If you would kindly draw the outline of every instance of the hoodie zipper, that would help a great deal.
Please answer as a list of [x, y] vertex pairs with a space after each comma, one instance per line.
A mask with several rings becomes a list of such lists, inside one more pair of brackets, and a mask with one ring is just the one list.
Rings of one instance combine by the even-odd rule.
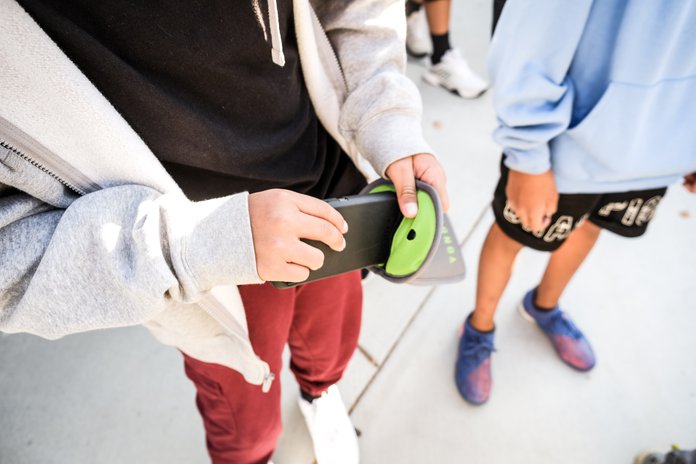
[[264, 378], [262, 384], [262, 392], [267, 393], [269, 392], [273, 382], [275, 378], [275, 375], [271, 372], [270, 372], [266, 374], [265, 373]]
[[320, 34], [319, 35], [319, 41], [323, 42], [324, 47], [329, 50], [331, 57], [336, 69], [337, 69], [344, 87], [344, 98], [348, 91], [348, 86], [346, 78], [339, 60], [333, 47], [316, 13], [310, 3], [309, 9], [312, 20], [316, 22], [319, 27]]
[[80, 195], [84, 195], [100, 189], [98, 185], [43, 145], [28, 136], [24, 132], [2, 117], [0, 117], [0, 146], [21, 159], [55, 179], [63, 185]]

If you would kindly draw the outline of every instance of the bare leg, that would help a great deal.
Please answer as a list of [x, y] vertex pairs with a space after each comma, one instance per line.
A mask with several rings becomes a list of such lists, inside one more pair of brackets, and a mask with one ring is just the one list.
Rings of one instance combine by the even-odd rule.
[[481, 253], [479, 263], [476, 302], [476, 306], [470, 322], [476, 330], [487, 331], [494, 329], [493, 318], [500, 298], [510, 278], [514, 261], [516, 256], [523, 246], [509, 237], [499, 228], [497, 224], [493, 224], [484, 243]]
[[552, 254], [541, 282], [537, 289], [535, 304], [543, 308], [552, 308], [557, 305], [561, 295], [569, 282], [594, 246], [601, 231], [599, 227], [589, 221], [585, 221], [583, 225], [572, 232], [564, 244]]
[[450, 26], [450, 10], [451, 0], [437, 0], [433, 1], [424, 2], [430, 33], [434, 35], [441, 35], [449, 32]]

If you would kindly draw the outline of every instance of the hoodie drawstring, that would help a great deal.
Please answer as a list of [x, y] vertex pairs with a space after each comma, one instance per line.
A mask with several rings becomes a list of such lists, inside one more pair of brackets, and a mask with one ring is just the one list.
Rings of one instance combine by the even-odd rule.
[[277, 5], [276, 0], [268, 0], [269, 20], [271, 31], [272, 61], [279, 66], [283, 67], [285, 63], [285, 59], [283, 51], [283, 47], [280, 30]]

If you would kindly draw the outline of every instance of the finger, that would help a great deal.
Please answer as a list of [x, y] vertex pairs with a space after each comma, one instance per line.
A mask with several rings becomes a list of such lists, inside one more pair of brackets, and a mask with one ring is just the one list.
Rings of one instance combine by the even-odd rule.
[[298, 237], [322, 242], [331, 248], [336, 251], [341, 251], [345, 248], [346, 242], [342, 233], [330, 222], [315, 216], [305, 215], [297, 222]]
[[287, 254], [285, 255], [288, 262], [313, 270], [316, 270], [322, 267], [324, 262], [324, 255], [322, 251], [302, 241], [298, 240], [293, 244], [288, 247]]
[[538, 232], [544, 230], [544, 223], [545, 215], [543, 209], [536, 208], [529, 216], [530, 225], [532, 232]]
[[296, 204], [301, 212], [328, 221], [341, 233], [346, 233], [348, 230], [348, 225], [340, 213], [335, 209], [325, 202], [307, 195], [297, 194], [296, 200]]
[[542, 229], [545, 230], [551, 225], [553, 218], [557, 211], [557, 201], [547, 205], [545, 209], [542, 220], [543, 224]]
[[531, 230], [531, 221], [529, 213], [528, 215], [525, 209], [521, 211], [517, 211], [516, 214], [520, 222], [520, 223], [525, 230]]
[[304, 282], [309, 276], [310, 270], [306, 267], [293, 263], [285, 263], [284, 265], [280, 266], [275, 276], [266, 280], [286, 282]]
[[447, 212], [449, 208], [449, 198], [446, 186], [446, 175], [443, 169], [435, 157], [429, 154], [421, 154], [414, 156], [414, 172], [416, 178], [434, 187], [438, 194], [443, 211]]
[[407, 159], [401, 160], [394, 163], [390, 166], [389, 175], [390, 179], [393, 183], [396, 191], [401, 212], [405, 217], [412, 218], [417, 215], [418, 209], [416, 192], [416, 185], [411, 157]]
[[449, 209], [449, 198], [447, 190], [444, 182], [440, 183], [442, 184], [436, 185], [436, 188], [440, 197], [441, 203], [442, 208], [444, 213], [447, 213]]
[[425, 176], [420, 177], [420, 180], [434, 187], [438, 194], [443, 212], [447, 212], [449, 208], [449, 200], [448, 193], [446, 187], [446, 178], [443, 171], [438, 174], [429, 176], [423, 175]]
[[552, 215], [546, 214], [543, 216], [542, 223], [542, 229], [540, 230], [545, 230], [550, 226], [552, 218]]

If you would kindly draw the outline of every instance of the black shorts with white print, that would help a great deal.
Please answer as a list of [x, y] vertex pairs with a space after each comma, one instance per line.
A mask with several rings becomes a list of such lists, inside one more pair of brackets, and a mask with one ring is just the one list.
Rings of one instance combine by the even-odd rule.
[[557, 211], [553, 216], [548, 227], [539, 233], [534, 233], [523, 228], [517, 216], [508, 204], [505, 191], [507, 183], [509, 169], [501, 163], [501, 176], [496, 188], [492, 205], [497, 224], [506, 235], [523, 245], [541, 251], [554, 251], [563, 243], [573, 230], [587, 220], [604, 229], [625, 237], [637, 237], [644, 234], [648, 224], [653, 217], [657, 206], [666, 192], [666, 188], [605, 194], [560, 194]]

